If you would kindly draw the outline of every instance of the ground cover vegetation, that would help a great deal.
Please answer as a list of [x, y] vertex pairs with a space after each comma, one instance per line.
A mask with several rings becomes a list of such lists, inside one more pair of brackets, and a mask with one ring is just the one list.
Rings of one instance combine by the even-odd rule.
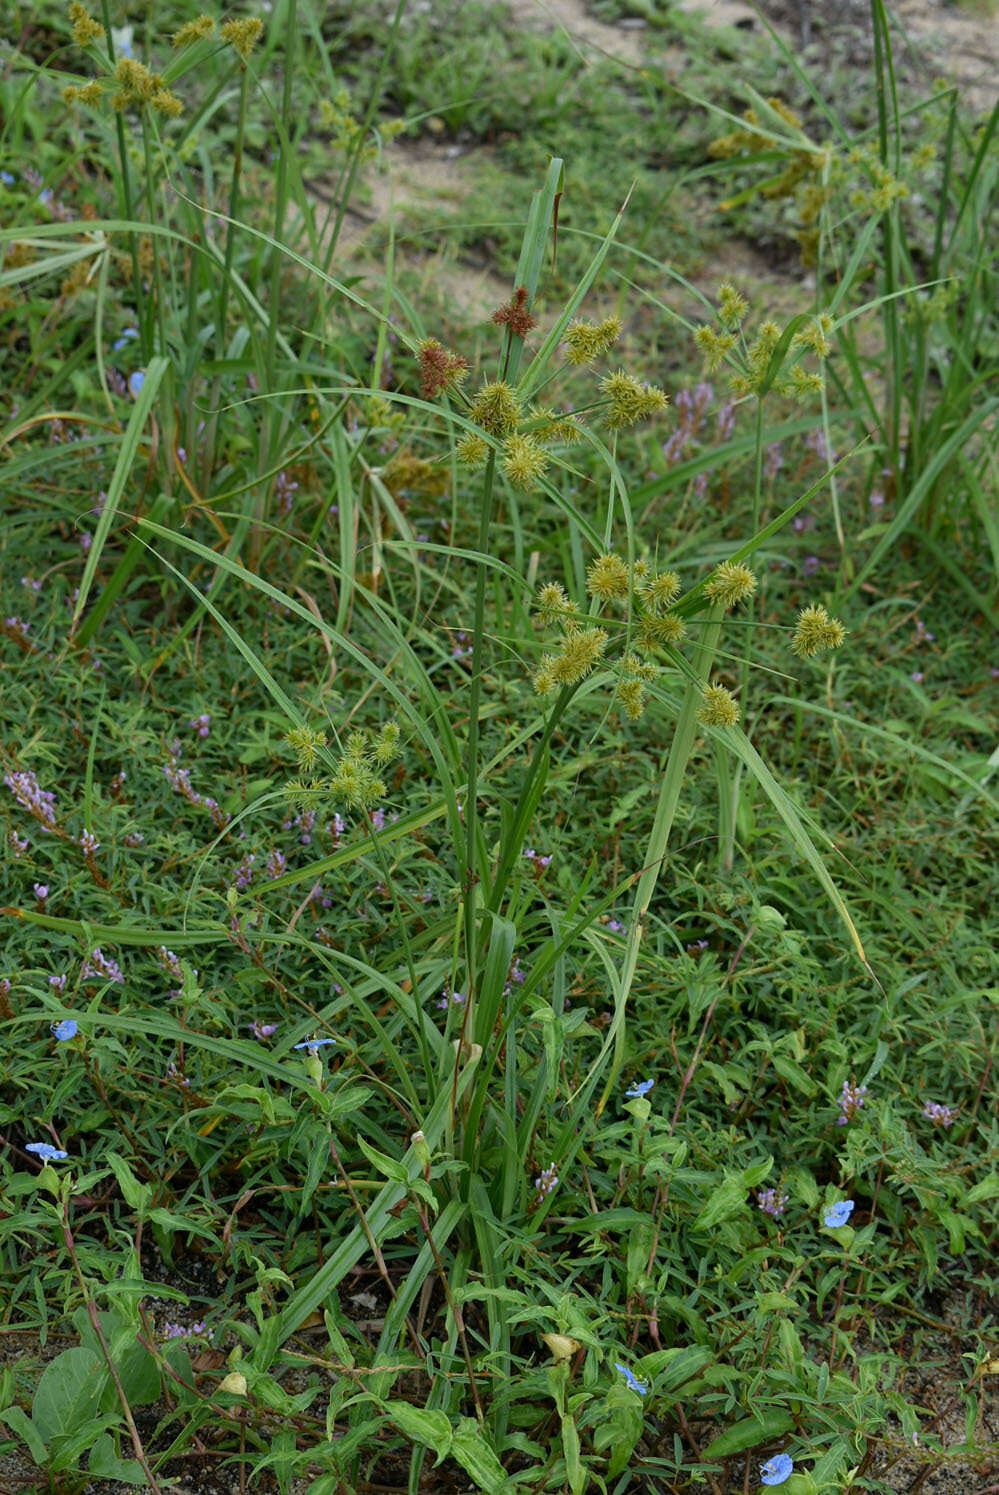
[[[466, 6], [335, 7], [280, 0], [258, 20], [173, 5], [139, 13], [108, 4], [24, 7], [1, 53], [2, 798], [0, 1451], [19, 1489], [363, 1491], [882, 1491], [994, 1459], [977, 1422], [996, 1302], [995, 960], [999, 526], [996, 508], [996, 115], [975, 119], [945, 84], [910, 99], [894, 76], [891, 19], [873, 0], [874, 67], [835, 96], [774, 41], [707, 43], [677, 89]], [[347, 212], [393, 140], [431, 129], [495, 147], [484, 194], [434, 226], [460, 254], [489, 252], [508, 287], [485, 325], [466, 326], [443, 285], [421, 302], [406, 254], [428, 223], [390, 224], [378, 263], [349, 262], [338, 247]], [[766, 286], [702, 277], [712, 253], [765, 225], [785, 261], [805, 261], [795, 311], [773, 313]], [[964, 1433], [954, 1438], [905, 1381], [908, 1355], [938, 1359]], [[321, 203], [308, 190], [320, 162], [336, 187]]]

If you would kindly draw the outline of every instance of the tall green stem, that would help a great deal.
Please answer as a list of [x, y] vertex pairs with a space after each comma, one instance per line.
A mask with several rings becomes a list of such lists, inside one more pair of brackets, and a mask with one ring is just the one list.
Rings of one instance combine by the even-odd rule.
[[[476, 889], [479, 878], [477, 790], [479, 743], [479, 714], [484, 651], [483, 644], [487, 567], [481, 559], [477, 564], [473, 626], [473, 649], [469, 701], [469, 719], [465, 769], [465, 808], [466, 844], [464, 878], [464, 911], [466, 954], [468, 966], [467, 1002], [471, 1005], [477, 972], [478, 922], [477, 913], [478, 899]], [[495, 451], [491, 449], [485, 470], [477, 550], [482, 557], [488, 554], [494, 499], [495, 467]]]
[[649, 911], [664, 860], [698, 726], [698, 713], [702, 704], [702, 685], [707, 682], [718, 644], [724, 607], [718, 604], [713, 607], [704, 624], [694, 659], [696, 679], [688, 682], [679, 714], [661, 787], [655, 816], [634, 898], [624, 959], [616, 994], [612, 1027], [614, 1047], [612, 1064], [597, 1110], [598, 1117], [602, 1111], [625, 1061], [627, 1034], [626, 1016], [628, 999], [635, 975]]

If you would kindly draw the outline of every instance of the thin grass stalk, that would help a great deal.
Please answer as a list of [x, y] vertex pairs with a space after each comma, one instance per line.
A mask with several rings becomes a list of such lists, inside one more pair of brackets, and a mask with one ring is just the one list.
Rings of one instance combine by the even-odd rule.
[[[165, 309], [165, 302], [159, 254], [154, 250], [152, 257], [152, 265], [156, 323], [158, 334], [158, 351], [165, 355], [167, 344]], [[147, 213], [150, 222], [156, 221], [156, 213], [153, 174], [153, 160], [149, 129], [149, 121], [148, 110], [143, 110], [141, 116], [142, 138], [145, 163], [145, 179]]]
[[[128, 153], [124, 119], [121, 111], [116, 111], [115, 115], [118, 150], [118, 180], [120, 185], [123, 216], [126, 220], [134, 220], [133, 195], [131, 169]], [[128, 235], [137, 315], [141, 304], [141, 280], [139, 266], [137, 236], [133, 233]], [[113, 71], [115, 59], [110, 0], [100, 0], [109, 62]], [[143, 354], [147, 360], [153, 353], [152, 342], [148, 334], [148, 323], [140, 315], [139, 320]]]
[[648, 913], [661, 870], [697, 731], [698, 713], [702, 704], [702, 682], [707, 681], [718, 645], [724, 608], [715, 603], [705, 619], [693, 662], [694, 678], [687, 683], [661, 787], [655, 816], [644, 858], [644, 866], [636, 887], [618, 992], [613, 1055], [609, 1074], [597, 1108], [597, 1117], [601, 1114], [625, 1061], [627, 1036], [626, 1017], [627, 1002], [635, 976]]
[[[276, 245], [271, 252], [269, 271], [270, 276], [265, 361], [264, 365], [265, 387], [272, 391], [275, 386], [275, 366], [283, 257], [280, 249]], [[297, 0], [286, 0], [286, 20], [284, 73], [282, 97], [282, 122], [287, 133], [292, 111], [293, 83], [297, 37]], [[283, 236], [288, 198], [288, 152], [281, 149], [278, 153], [273, 226], [273, 238], [279, 241]]]
[[[473, 1003], [477, 969], [478, 922], [476, 893], [478, 852], [478, 825], [477, 802], [479, 738], [478, 716], [480, 707], [487, 568], [480, 561], [477, 567], [473, 619], [473, 649], [469, 690], [469, 721], [465, 760], [465, 816], [466, 838], [463, 896], [466, 954], [468, 973], [466, 1016]], [[484, 474], [478, 541], [479, 554], [488, 554], [494, 501], [496, 452], [491, 446]]]
[[[884, 268], [882, 314], [885, 333], [886, 368], [889, 385], [890, 414], [888, 435], [890, 461], [899, 495], [903, 497], [903, 480], [901, 468], [901, 417], [905, 364], [903, 356], [902, 329], [897, 294], [900, 285], [899, 266], [899, 236], [901, 225], [896, 204], [890, 204], [881, 216]], [[882, 165], [897, 175], [900, 142], [897, 122], [898, 104], [894, 78], [888, 22], [883, 0], [871, 0], [872, 24], [875, 48], [875, 74], [877, 94], [879, 155]], [[893, 161], [889, 167], [889, 100], [895, 120]]]

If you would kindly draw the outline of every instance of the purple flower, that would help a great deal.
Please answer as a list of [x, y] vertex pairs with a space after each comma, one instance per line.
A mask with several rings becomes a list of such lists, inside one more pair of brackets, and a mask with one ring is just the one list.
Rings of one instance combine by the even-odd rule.
[[259, 1041], [271, 1037], [277, 1030], [279, 1024], [273, 1023], [262, 1023], [255, 1019], [249, 1026], [249, 1030]]
[[623, 922], [614, 918], [608, 920], [606, 927], [609, 932], [618, 933], [625, 932], [627, 926]]
[[183, 971], [179, 959], [175, 953], [165, 947], [159, 947], [157, 951], [157, 957], [162, 968], [176, 980], [183, 980]]
[[789, 1195], [774, 1188], [770, 1188], [763, 1190], [759, 1190], [756, 1195], [758, 1206], [762, 1212], [773, 1218], [778, 1218], [783, 1215], [786, 1206], [789, 1201]]
[[12, 831], [9, 838], [14, 857], [17, 860], [28, 850], [29, 842], [27, 838], [22, 838], [14, 831]]
[[61, 994], [64, 992], [68, 978], [66, 973], [49, 975], [48, 981], [50, 986]]
[[814, 575], [821, 567], [821, 562], [818, 556], [812, 555], [806, 556], [802, 564], [802, 574], [806, 576]]
[[917, 685], [923, 683], [925, 676], [923, 672], [918, 670], [911, 672], [910, 677], [911, 681]]
[[844, 1080], [838, 1104], [842, 1113], [837, 1120], [837, 1126], [843, 1126], [855, 1119], [860, 1110], [865, 1105], [868, 1092], [867, 1086], [856, 1086], [850, 1082]]
[[40, 902], [44, 903], [48, 896], [49, 890], [49, 885], [38, 883], [33, 883], [33, 889], [36, 899]]
[[206, 1324], [202, 1321], [198, 1321], [186, 1327], [176, 1323], [165, 1322], [163, 1328], [163, 1335], [168, 1340], [196, 1337], [203, 1337], [206, 1333]]
[[537, 1191], [539, 1198], [544, 1198], [552, 1192], [559, 1182], [556, 1166], [554, 1163], [541, 1171], [540, 1176], [534, 1179], [534, 1186]]
[[50, 791], [43, 791], [38, 784], [35, 774], [29, 770], [11, 772], [4, 776], [4, 783], [19, 804], [39, 821], [43, 829], [50, 831], [56, 828], [55, 807], [55, 795]]
[[654, 1079], [649, 1079], [635, 1084], [625, 1092], [626, 1098], [640, 1098], [646, 1096], [653, 1087], [655, 1083]]
[[96, 975], [119, 984], [124, 983], [124, 976], [121, 969], [113, 958], [105, 957], [100, 947], [96, 947], [84, 961], [82, 972], [83, 980]]
[[828, 1207], [823, 1215], [823, 1223], [826, 1228], [835, 1229], [846, 1225], [855, 1207], [854, 1200], [843, 1200]]
[[283, 875], [286, 869], [286, 859], [283, 853], [278, 849], [274, 849], [269, 853], [266, 864], [266, 873], [268, 878], [273, 880]]
[[465, 1003], [465, 995], [459, 991], [459, 992], [452, 991], [449, 987], [445, 987], [442, 991], [440, 999], [435, 1004], [438, 1009], [445, 1010], [451, 1006], [459, 1006]]
[[64, 1019], [51, 1024], [51, 1032], [58, 1042], [66, 1042], [72, 1040], [78, 1032], [78, 1023], [73, 1019]]
[[99, 841], [89, 830], [85, 830], [81, 835], [79, 842], [80, 847], [86, 858], [92, 857], [100, 845]]
[[760, 1467], [760, 1477], [763, 1484], [769, 1486], [777, 1486], [786, 1482], [793, 1470], [793, 1460], [786, 1454], [782, 1453], [775, 1456], [769, 1460]]
[[253, 878], [253, 865], [255, 861], [255, 853], [245, 853], [235, 870], [234, 874], [236, 887], [240, 890], [244, 890], [251, 885]]
[[948, 1106], [929, 1100], [923, 1106], [922, 1114], [935, 1124], [945, 1128], [951, 1127], [956, 1119], [956, 1112]]
[[68, 1152], [56, 1148], [45, 1142], [25, 1143], [25, 1150], [34, 1154], [46, 1162], [68, 1158]]
[[641, 1396], [645, 1396], [649, 1390], [648, 1386], [633, 1373], [629, 1368], [622, 1364], [615, 1362], [614, 1367], [624, 1378], [629, 1388]]
[[729, 401], [719, 409], [717, 417], [717, 435], [720, 440], [725, 441], [731, 437], [734, 431], [736, 418], [736, 401]]
[[525, 858], [533, 861], [538, 866], [544, 868], [550, 865], [552, 858], [551, 854], [545, 855], [541, 855], [533, 848], [526, 848], [523, 854]]
[[197, 730], [198, 737], [207, 738], [210, 732], [211, 721], [212, 719], [210, 714], [205, 713], [189, 720], [189, 726]]

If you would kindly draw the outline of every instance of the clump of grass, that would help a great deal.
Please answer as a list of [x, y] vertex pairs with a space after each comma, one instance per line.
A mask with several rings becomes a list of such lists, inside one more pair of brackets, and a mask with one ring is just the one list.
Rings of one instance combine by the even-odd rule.
[[[774, 322], [733, 284], [683, 314], [684, 379], [649, 377], [596, 297], [624, 216], [592, 240], [563, 296], [548, 269], [564, 165], [555, 158], [531, 197], [507, 296], [475, 338], [427, 324], [390, 277], [376, 297], [337, 273], [336, 232], [391, 71], [337, 104], [341, 178], [332, 236], [322, 234], [297, 168], [296, 56], [337, 82], [318, 14], [305, 4], [227, 32], [185, 13], [179, 48], [133, 31], [134, 69], [102, 13], [52, 23], [82, 46], [100, 94], [47, 140], [51, 187], [31, 176], [32, 100], [58, 97], [60, 52], [22, 59], [5, 244], [6, 337], [15, 370], [2, 430], [11, 519], [2, 532], [0, 663], [13, 734], [3, 743], [3, 1084], [5, 1329], [76, 1338], [45, 1370], [0, 1378], [0, 1419], [13, 1447], [51, 1480], [125, 1479], [155, 1490], [192, 1471], [210, 1445], [250, 1488], [418, 1487], [436, 1461], [456, 1483], [527, 1490], [858, 1479], [879, 1490], [916, 1433], [928, 1464], [945, 1454], [916, 1404], [898, 1391], [897, 1313], [925, 1321], [925, 1292], [988, 1270], [998, 1132], [989, 1114], [992, 861], [991, 677], [962, 638], [963, 594], [943, 591], [918, 551], [874, 572], [850, 518], [857, 495], [828, 445], [847, 424], [833, 348], [852, 312], [845, 302]], [[863, 609], [834, 580], [841, 545], [883, 588]], [[260, 106], [283, 148], [272, 178], [247, 164]]]

